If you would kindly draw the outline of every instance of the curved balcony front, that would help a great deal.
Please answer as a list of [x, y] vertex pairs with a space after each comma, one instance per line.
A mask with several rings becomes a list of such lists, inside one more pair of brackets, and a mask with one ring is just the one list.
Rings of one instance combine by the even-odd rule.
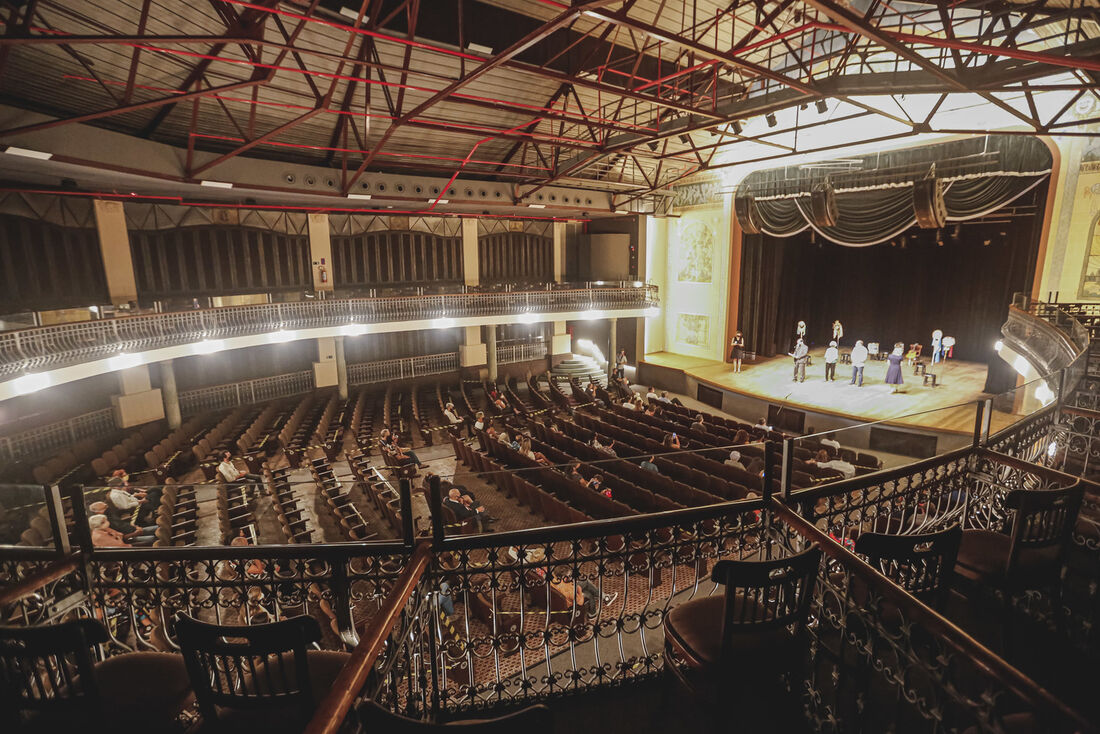
[[645, 316], [658, 306], [657, 287], [635, 283], [583, 285], [557, 284], [541, 289], [500, 292], [463, 292], [393, 297], [339, 299], [253, 305], [147, 314], [26, 329], [0, 334], [0, 400], [104, 372], [174, 358], [270, 343], [322, 337], [494, 324], [514, 319], [527, 323], [570, 320]]

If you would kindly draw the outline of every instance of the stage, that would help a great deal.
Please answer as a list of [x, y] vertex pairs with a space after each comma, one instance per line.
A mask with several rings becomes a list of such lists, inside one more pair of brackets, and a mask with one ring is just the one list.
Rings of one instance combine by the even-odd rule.
[[[735, 374], [728, 363], [662, 352], [647, 354], [642, 363], [681, 372], [701, 384], [761, 401], [758, 415], [740, 415], [751, 422], [765, 415], [767, 403], [843, 419], [842, 423], [808, 416], [807, 425], [822, 430], [833, 430], [847, 422], [865, 422], [880, 421], [884, 424], [969, 436], [973, 433], [975, 412], [974, 405], [963, 405], [991, 396], [983, 392], [987, 369], [986, 364], [949, 360], [927, 370], [937, 375], [937, 387], [925, 387], [923, 377], [913, 375], [913, 366], [901, 365], [904, 383], [895, 395], [892, 386], [884, 383], [887, 361], [869, 360], [865, 366], [863, 387], [850, 385], [851, 365], [837, 364], [836, 381], [824, 382], [824, 349], [812, 350], [805, 383], [792, 381], [793, 360], [787, 356], [759, 359], [753, 363], [744, 362], [741, 373]], [[993, 411], [990, 431], [998, 431], [1021, 417]], [[748, 409], [745, 401], [739, 401], [740, 413]], [[648, 372], [642, 368], [643, 381]]]

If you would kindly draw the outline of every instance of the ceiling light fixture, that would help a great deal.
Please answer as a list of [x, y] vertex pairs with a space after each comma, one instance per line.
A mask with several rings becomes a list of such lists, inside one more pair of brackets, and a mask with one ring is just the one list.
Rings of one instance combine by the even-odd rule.
[[493, 52], [493, 48], [474, 43], [469, 43], [467, 46], [467, 50], [487, 56], [491, 56]]
[[825, 99], [819, 99], [816, 103], [816, 109], [818, 113], [822, 114], [826, 114], [828, 111], [828, 105]]
[[537, 204], [529, 203], [527, 208], [541, 209], [545, 209], [547, 205], [543, 204]]
[[[343, 6], [339, 10], [339, 14], [354, 21], [359, 20], [359, 11], [355, 9]], [[362, 18], [362, 22], [366, 22], [368, 20], [368, 16], [364, 14]]]
[[435, 204], [449, 204], [451, 200], [447, 199], [438, 199]]
[[369, 194], [350, 193], [346, 195], [348, 199], [361, 200], [370, 200], [373, 196]]
[[11, 155], [42, 160], [47, 160], [51, 159], [53, 154], [14, 146], [8, 146], [4, 152]]
[[777, 126], [777, 119], [775, 113], [770, 113], [764, 117], [769, 128]]
[[732, 124], [734, 133], [737, 135], [741, 135], [743, 132], [743, 125], [741, 121], [735, 120]]
[[205, 187], [228, 189], [232, 189], [234, 185], [233, 183], [208, 180], [201, 180], [200, 184]]

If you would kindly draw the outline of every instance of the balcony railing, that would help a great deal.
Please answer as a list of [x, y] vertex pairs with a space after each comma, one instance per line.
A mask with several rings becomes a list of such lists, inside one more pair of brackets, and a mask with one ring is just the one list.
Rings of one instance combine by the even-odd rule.
[[540, 359], [547, 357], [547, 345], [545, 341], [537, 341], [533, 342], [521, 342], [497, 345], [497, 364], [509, 364]]
[[279, 329], [293, 330], [340, 327], [353, 323], [363, 324], [470, 317], [507, 316], [525, 313], [547, 314], [592, 311], [596, 312], [644, 309], [657, 304], [656, 286], [624, 284], [618, 287], [600, 286], [569, 288], [557, 284], [551, 289], [522, 291], [449, 293], [432, 295], [378, 298], [365, 298], [265, 304], [139, 315], [0, 333], [0, 377], [108, 358], [121, 352], [139, 352], [214, 339], [259, 335]]
[[377, 383], [432, 375], [452, 373], [458, 371], [458, 354], [453, 352], [443, 353], [347, 365], [349, 382], [356, 385]]
[[105, 408], [11, 435], [0, 437], [0, 463], [13, 461], [17, 459], [42, 456], [52, 452], [57, 452], [84, 438], [104, 435], [116, 431], [113, 408]]
[[314, 387], [314, 373], [310, 370], [295, 372], [220, 385], [204, 387], [180, 393], [179, 398], [181, 415], [188, 416], [208, 411], [219, 410], [296, 395], [311, 391]]

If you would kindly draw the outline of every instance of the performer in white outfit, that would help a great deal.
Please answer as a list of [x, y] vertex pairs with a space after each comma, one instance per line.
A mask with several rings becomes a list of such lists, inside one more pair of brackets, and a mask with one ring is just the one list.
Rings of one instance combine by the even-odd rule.
[[842, 323], [838, 320], [834, 320], [832, 327], [833, 332], [832, 339], [839, 345], [844, 333]]

